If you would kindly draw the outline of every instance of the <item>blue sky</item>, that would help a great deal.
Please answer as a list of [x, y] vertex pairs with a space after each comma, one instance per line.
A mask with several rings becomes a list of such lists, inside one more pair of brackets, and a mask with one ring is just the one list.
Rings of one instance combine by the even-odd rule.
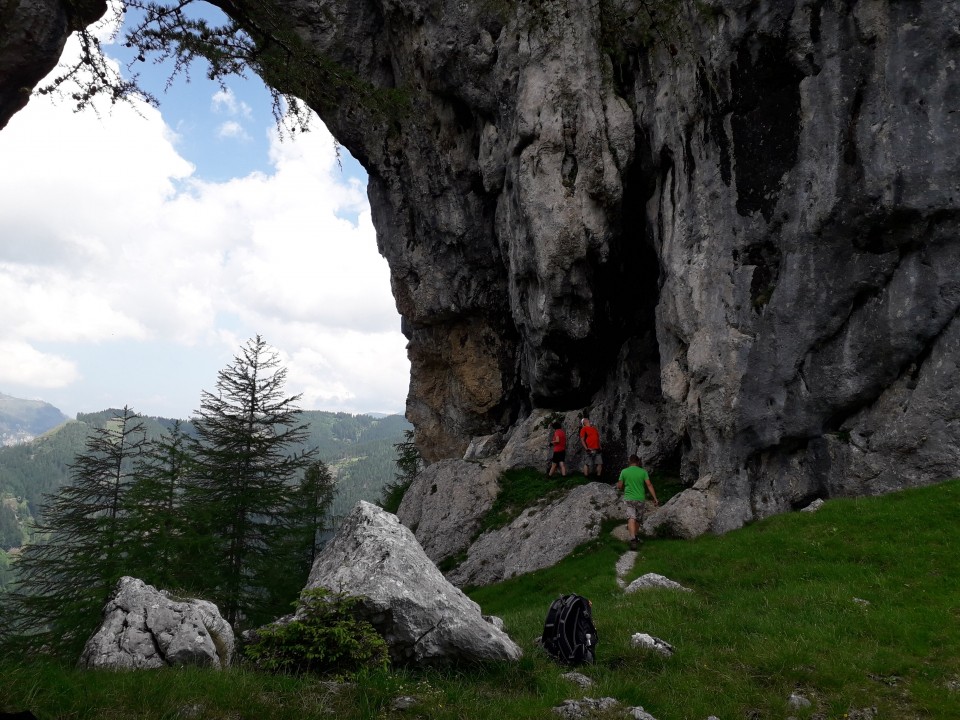
[[[333, 139], [317, 119], [311, 133], [281, 136], [274, 123], [269, 94], [257, 78], [228, 80], [226, 90], [206, 80], [202, 67], [164, 92], [168, 69], [150, 64], [140, 63], [145, 85], [160, 99], [160, 108], [120, 106], [75, 114], [71, 105], [36, 96], [0, 133], [0, 198], [0, 393], [49, 401], [69, 415], [127, 404], [143, 414], [187, 418], [199, 405], [201, 390], [213, 390], [217, 372], [227, 365], [247, 339], [258, 333], [279, 352], [288, 373], [288, 394], [303, 393], [302, 408], [356, 412], [403, 412], [410, 372], [385, 262], [377, 253], [362, 169], [342, 148], [338, 165]], [[122, 46], [106, 44], [107, 55], [126, 73]], [[64, 55], [77, 51], [72, 40]]]

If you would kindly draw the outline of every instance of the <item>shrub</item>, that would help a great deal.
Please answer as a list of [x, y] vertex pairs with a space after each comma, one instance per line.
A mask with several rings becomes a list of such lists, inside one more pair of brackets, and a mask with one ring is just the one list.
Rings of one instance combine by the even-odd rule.
[[253, 640], [244, 648], [244, 657], [257, 669], [269, 672], [293, 674], [310, 673], [325, 675], [352, 676], [365, 669], [386, 669], [389, 657], [386, 643], [369, 622], [358, 618], [360, 598], [331, 593], [323, 588], [304, 591], [300, 596], [298, 615], [289, 622], [279, 622], [256, 630]]

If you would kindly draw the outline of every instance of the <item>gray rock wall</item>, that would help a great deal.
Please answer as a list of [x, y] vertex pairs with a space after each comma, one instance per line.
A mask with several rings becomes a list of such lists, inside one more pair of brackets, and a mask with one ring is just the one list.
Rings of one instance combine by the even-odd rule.
[[293, 63], [273, 56], [279, 43], [264, 43], [266, 81], [307, 100], [369, 172], [372, 213], [409, 344], [412, 373], [407, 412], [428, 460], [460, 457], [474, 436], [507, 436], [535, 410], [573, 411], [590, 405], [593, 419], [620, 457], [637, 448], [653, 468], [677, 467], [693, 488], [657, 514], [682, 534], [727, 530], [823, 496], [874, 493], [956, 476], [960, 447], [956, 374], [960, 176], [959, 5], [951, 0], [539, 0], [532, 2], [425, 0], [252, 0], [223, 4], [256, 34], [261, 27], [298, 49]]
[[[960, 296], [955, 278], [960, 172], [956, 64], [959, 10], [955, 3], [732, 1], [684, 4], [621, 2], [458, 3], [366, 2], [370, 54], [352, 64], [366, 79], [406, 91], [413, 116], [394, 118], [394, 130], [359, 122], [341, 107], [324, 115], [371, 171], [370, 198], [410, 344], [413, 373], [408, 411], [428, 459], [457, 455], [473, 435], [506, 432], [537, 408], [566, 411], [590, 405], [594, 419], [621, 456], [637, 448], [654, 467], [676, 466], [695, 489], [657, 514], [682, 534], [728, 530], [754, 518], [799, 507], [820, 495], [870, 494], [956, 475], [958, 444], [953, 328]], [[326, 37], [355, 37], [363, 23], [347, 29], [333, 22]], [[332, 40], [316, 47], [346, 63]]]

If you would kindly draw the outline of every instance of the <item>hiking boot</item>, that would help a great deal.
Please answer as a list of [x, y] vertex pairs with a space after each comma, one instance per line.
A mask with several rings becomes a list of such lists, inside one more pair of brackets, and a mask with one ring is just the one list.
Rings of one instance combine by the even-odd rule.
[[636, 538], [632, 538], [629, 542], [629, 549], [632, 551], [636, 551], [638, 546], [638, 543]]

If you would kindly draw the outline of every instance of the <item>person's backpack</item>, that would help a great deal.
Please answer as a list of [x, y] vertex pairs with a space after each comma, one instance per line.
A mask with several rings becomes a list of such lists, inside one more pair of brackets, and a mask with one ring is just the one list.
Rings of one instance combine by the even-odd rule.
[[591, 604], [585, 597], [570, 593], [555, 600], [548, 611], [541, 640], [543, 648], [558, 661], [568, 665], [575, 665], [595, 662], [595, 650], [598, 640], [597, 631], [592, 620]]

